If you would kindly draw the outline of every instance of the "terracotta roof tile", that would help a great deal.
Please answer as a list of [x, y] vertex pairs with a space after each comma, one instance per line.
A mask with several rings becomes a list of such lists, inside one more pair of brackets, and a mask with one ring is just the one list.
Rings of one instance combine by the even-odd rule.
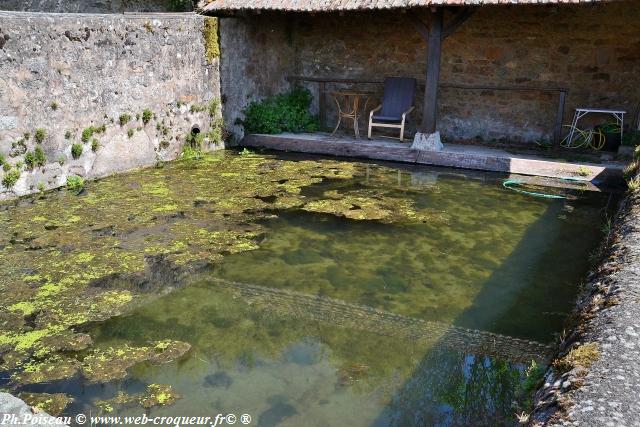
[[201, 0], [200, 5], [201, 10], [211, 13], [220, 12], [270, 10], [276, 11], [311, 12], [363, 10], [388, 9], [405, 9], [415, 7], [437, 6], [441, 5], [472, 6], [510, 4], [569, 4], [603, 2], [607, 0]]

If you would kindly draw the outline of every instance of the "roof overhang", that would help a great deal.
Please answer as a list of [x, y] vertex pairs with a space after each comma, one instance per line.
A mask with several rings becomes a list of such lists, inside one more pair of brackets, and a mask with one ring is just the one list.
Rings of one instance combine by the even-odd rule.
[[212, 14], [229, 14], [239, 12], [264, 12], [268, 11], [281, 12], [337, 12], [406, 9], [444, 6], [453, 7], [472, 6], [505, 5], [552, 5], [575, 4], [590, 4], [606, 2], [608, 0], [200, 0], [199, 8], [203, 13]]

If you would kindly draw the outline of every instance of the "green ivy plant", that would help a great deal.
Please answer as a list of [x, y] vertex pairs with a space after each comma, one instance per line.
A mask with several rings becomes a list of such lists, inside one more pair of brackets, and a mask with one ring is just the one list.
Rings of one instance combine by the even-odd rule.
[[258, 102], [252, 102], [244, 111], [245, 118], [242, 122], [247, 133], [252, 133], [275, 134], [285, 132], [313, 132], [319, 130], [319, 123], [318, 118], [312, 115], [309, 110], [313, 98], [311, 94], [307, 89], [297, 88], [289, 92], [266, 98]]

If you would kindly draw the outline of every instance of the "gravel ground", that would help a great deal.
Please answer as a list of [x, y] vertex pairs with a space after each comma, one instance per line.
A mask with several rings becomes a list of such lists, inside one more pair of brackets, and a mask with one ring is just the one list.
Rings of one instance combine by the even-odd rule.
[[574, 320], [574, 330], [563, 340], [557, 358], [562, 358], [570, 351], [588, 343], [597, 343], [599, 358], [589, 366], [575, 366], [568, 372], [560, 374], [551, 369], [547, 373], [544, 384], [536, 395], [536, 407], [531, 417], [531, 425], [538, 426], [574, 425], [579, 426], [640, 426], [640, 190], [625, 199], [622, 203], [607, 245], [603, 249], [602, 262], [596, 271], [590, 275], [583, 296], [578, 304]]

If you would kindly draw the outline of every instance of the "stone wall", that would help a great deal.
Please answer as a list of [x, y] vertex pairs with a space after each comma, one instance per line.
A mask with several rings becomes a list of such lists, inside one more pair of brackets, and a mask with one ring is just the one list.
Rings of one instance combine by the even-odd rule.
[[[531, 426], [581, 425], [588, 426], [637, 426], [640, 419], [640, 367], [638, 363], [640, 356], [640, 243], [640, 190], [636, 188], [629, 191], [622, 201], [609, 233], [601, 249], [601, 260], [597, 267], [589, 276], [572, 317], [572, 324], [568, 328], [560, 345], [556, 362], [570, 360], [571, 364], [560, 364], [564, 369], [549, 369], [535, 397], [535, 408], [531, 417]], [[586, 347], [591, 349], [591, 358], [584, 357]], [[640, 182], [640, 175], [636, 175], [635, 182]]]
[[[474, 85], [560, 87], [569, 88], [564, 122], [569, 123], [575, 106], [621, 107], [629, 111], [628, 119], [637, 114], [640, 97], [640, 24], [640, 0], [592, 5], [530, 6], [483, 6], [454, 34], [443, 42], [441, 82]], [[407, 17], [407, 12], [379, 11], [358, 13], [301, 14], [289, 16], [293, 48], [286, 47], [285, 52], [295, 52], [294, 64], [282, 70], [297, 75], [371, 80], [391, 75], [412, 76], [423, 80], [426, 67], [426, 45]], [[440, 127], [447, 139], [506, 139], [510, 141], [535, 141], [552, 137], [559, 96], [554, 93], [455, 89], [444, 88], [440, 91], [439, 114]], [[264, 15], [243, 19], [251, 22], [255, 36], [261, 36], [278, 22]], [[413, 116], [414, 127], [421, 117], [422, 93], [415, 100], [418, 109]], [[281, 55], [282, 44], [267, 44], [270, 55]], [[358, 85], [358, 89], [380, 91], [380, 85]], [[327, 112], [335, 111], [331, 98], [327, 96]], [[262, 64], [254, 59], [246, 67], [260, 68]], [[329, 114], [326, 125], [333, 125], [335, 117]], [[318, 84], [308, 84], [309, 88], [317, 94]], [[343, 87], [329, 84], [328, 91]], [[284, 28], [275, 28], [275, 32], [286, 33]], [[256, 39], [250, 39], [247, 44], [256, 44]]]
[[242, 126], [237, 122], [243, 118], [242, 111], [251, 101], [279, 93], [290, 88], [286, 77], [294, 72], [295, 54], [293, 43], [293, 18], [280, 14], [266, 14], [242, 18], [220, 18], [221, 74], [221, 82], [225, 119], [236, 138], [241, 138], [243, 134]]
[[[218, 59], [211, 64], [205, 59], [204, 18], [196, 15], [76, 15], [0, 12], [0, 152], [11, 171], [0, 172], [2, 178], [21, 169], [16, 185], [0, 185], [0, 199], [63, 185], [69, 175], [93, 178], [176, 158], [187, 135], [195, 124], [205, 133], [211, 122], [206, 103], [220, 97]], [[37, 147], [47, 156], [43, 166], [29, 167], [29, 155], [32, 159]], [[73, 156], [72, 145], [82, 146], [82, 155]], [[152, 112], [146, 124], [142, 116], [146, 108]], [[121, 115], [131, 115], [131, 120], [121, 124]], [[38, 128], [45, 138], [37, 140]]]
[[0, 10], [13, 11], [39, 12], [58, 13], [112, 13], [135, 12], [183, 12], [193, 10], [191, 0], [0, 0]]

